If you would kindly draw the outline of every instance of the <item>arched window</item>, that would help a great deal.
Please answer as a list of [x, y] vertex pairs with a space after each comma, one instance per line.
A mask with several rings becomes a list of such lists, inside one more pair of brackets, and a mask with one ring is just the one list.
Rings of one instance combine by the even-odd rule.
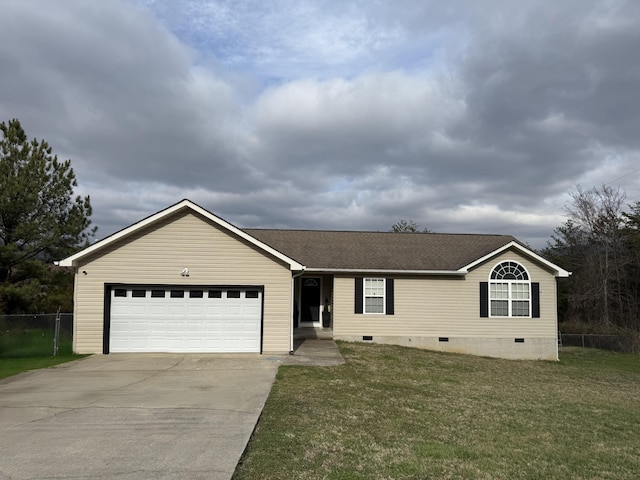
[[524, 267], [518, 263], [513, 261], [504, 261], [494, 267], [490, 275], [489, 288], [490, 312], [490, 317], [531, 317], [531, 284], [529, 276]]

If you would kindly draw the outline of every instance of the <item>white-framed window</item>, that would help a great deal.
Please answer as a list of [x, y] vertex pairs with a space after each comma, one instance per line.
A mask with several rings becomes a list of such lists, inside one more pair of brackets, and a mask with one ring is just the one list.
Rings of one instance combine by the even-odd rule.
[[529, 275], [525, 268], [517, 262], [511, 261], [504, 261], [495, 266], [490, 275], [489, 288], [490, 317], [531, 317], [531, 284]]
[[371, 314], [385, 314], [385, 278], [364, 278], [364, 313]]

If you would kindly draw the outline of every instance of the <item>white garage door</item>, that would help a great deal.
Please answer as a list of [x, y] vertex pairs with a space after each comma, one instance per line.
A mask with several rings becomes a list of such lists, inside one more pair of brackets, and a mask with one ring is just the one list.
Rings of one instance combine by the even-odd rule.
[[110, 336], [109, 352], [116, 352], [256, 352], [260, 352], [260, 330], [262, 302], [260, 289], [246, 288], [195, 288], [131, 287], [127, 288], [112, 288], [111, 293]]

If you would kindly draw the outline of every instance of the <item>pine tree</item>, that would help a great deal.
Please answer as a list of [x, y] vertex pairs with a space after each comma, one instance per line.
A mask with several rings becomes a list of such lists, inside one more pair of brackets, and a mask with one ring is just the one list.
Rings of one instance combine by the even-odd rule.
[[62, 258], [88, 242], [95, 233], [96, 228], [90, 228], [92, 211], [89, 197], [72, 196], [77, 183], [70, 160], [59, 161], [46, 141], [30, 140], [16, 118], [0, 124], [1, 137], [0, 142], [0, 312], [11, 313], [22, 311], [31, 313], [37, 311], [38, 300], [46, 293], [46, 279], [51, 277], [49, 264], [54, 260]]

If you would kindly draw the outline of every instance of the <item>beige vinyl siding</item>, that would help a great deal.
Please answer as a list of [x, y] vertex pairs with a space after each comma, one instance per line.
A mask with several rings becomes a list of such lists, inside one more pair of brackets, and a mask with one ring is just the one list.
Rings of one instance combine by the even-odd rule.
[[[380, 336], [462, 337], [487, 338], [512, 337], [555, 337], [557, 333], [556, 290], [556, 279], [551, 273], [514, 251], [508, 251], [477, 267], [464, 277], [448, 276], [394, 276], [395, 315], [367, 314], [354, 314], [354, 276], [337, 276], [335, 280], [334, 321], [333, 330], [335, 338], [367, 335]], [[488, 281], [490, 272], [496, 264], [505, 260], [518, 261], [528, 270], [531, 282], [539, 282], [541, 318], [481, 318], [479, 311], [479, 283]]]
[[[289, 350], [291, 315], [291, 273], [285, 264], [196, 214], [180, 212], [108, 247], [79, 264], [75, 285], [75, 315], [74, 350], [79, 353], [102, 353], [104, 301], [104, 283], [188, 285], [264, 285], [263, 330], [263, 352], [285, 352]], [[190, 276], [185, 278], [179, 274], [185, 266], [189, 268]]]

